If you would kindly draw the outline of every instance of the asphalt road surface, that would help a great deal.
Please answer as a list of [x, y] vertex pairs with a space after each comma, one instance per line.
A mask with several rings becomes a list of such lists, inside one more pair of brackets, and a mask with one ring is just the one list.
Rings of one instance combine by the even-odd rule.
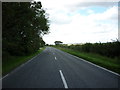
[[51, 47], [47, 47], [44, 51], [29, 61], [14, 70], [2, 79], [2, 84], [3, 88], [118, 88], [119, 76], [113, 73], [109, 72], [105, 70], [95, 66], [89, 63], [84, 61], [81, 59], [69, 54], [57, 49]]

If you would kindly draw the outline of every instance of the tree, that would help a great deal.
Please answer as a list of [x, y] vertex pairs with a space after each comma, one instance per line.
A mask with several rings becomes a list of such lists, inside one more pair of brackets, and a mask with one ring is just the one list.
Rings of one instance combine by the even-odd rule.
[[64, 42], [58, 41], [53, 42], [56, 44], [54, 45], [59, 45], [63, 43]]
[[48, 17], [46, 17], [46, 15], [45, 10], [42, 9], [42, 5], [41, 2], [7, 2], [3, 2], [2, 7], [2, 26], [3, 30], [2, 33], [3, 37], [2, 35], [3, 52], [6, 52], [12, 55], [23, 55], [32, 53], [36, 51], [41, 47], [44, 46], [45, 43], [42, 38], [43, 35], [48, 33], [49, 31], [49, 24]]

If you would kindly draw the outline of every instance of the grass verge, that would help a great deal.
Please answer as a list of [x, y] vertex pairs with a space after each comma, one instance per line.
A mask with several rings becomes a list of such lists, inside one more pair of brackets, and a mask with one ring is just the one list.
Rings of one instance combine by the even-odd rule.
[[65, 48], [55, 47], [61, 50], [76, 56], [84, 59], [98, 65], [113, 71], [120, 74], [120, 61], [118, 59], [110, 58], [96, 54], [90, 53], [81, 52], [74, 50]]
[[11, 56], [7, 58], [10, 60], [4, 60], [6, 61], [2, 62], [2, 74], [3, 76], [10, 72], [14, 69], [18, 67], [19, 66], [32, 58], [42, 52], [45, 48], [46, 47], [39, 49], [36, 53], [26, 56]]

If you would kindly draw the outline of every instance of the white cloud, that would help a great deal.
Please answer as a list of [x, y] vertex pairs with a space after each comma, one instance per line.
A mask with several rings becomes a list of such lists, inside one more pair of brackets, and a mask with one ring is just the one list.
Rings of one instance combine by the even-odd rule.
[[93, 14], [95, 12], [93, 10], [89, 10], [87, 11], [89, 14]]
[[67, 13], [63, 7], [62, 11], [61, 9], [57, 9], [56, 11], [56, 9], [52, 11], [53, 10], [50, 10], [46, 13], [50, 13], [49, 20], [50, 18], [51, 23], [58, 24], [65, 24], [70, 22], [71, 21], [67, 14]]
[[118, 18], [117, 14], [118, 16], [118, 10], [117, 6], [112, 6], [114, 7], [110, 8], [106, 11], [102, 13], [96, 14], [92, 14], [88, 17], [93, 19], [96, 20], [105, 20], [103, 21], [108, 20], [117, 20]]
[[[47, 8], [47, 13], [48, 13], [50, 18], [49, 18], [51, 22], [50, 29], [50, 34], [44, 36], [43, 38], [46, 43], [52, 44], [55, 42], [53, 41], [59, 40], [63, 41], [65, 43], [75, 43], [96, 42], [100, 42], [98, 41], [104, 42], [111, 41], [111, 39], [116, 39], [118, 35], [117, 36], [118, 30], [118, 19], [117, 21], [118, 15], [117, 6], [111, 4], [106, 6], [107, 9], [103, 12], [97, 13], [94, 12], [94, 10], [90, 9], [89, 8], [92, 4], [89, 5], [89, 7], [87, 5], [83, 4], [84, 5], [78, 8], [77, 7], [79, 6], [76, 6], [80, 0], [74, 0], [70, 1], [66, 0], [58, 0], [60, 1], [55, 0], [54, 3], [50, 0], [44, 0], [43, 3], [44, 3], [43, 6]], [[85, 10], [85, 8], [88, 8], [87, 10], [88, 15], [82, 15], [82, 13], [77, 11], [81, 10]], [[105, 4], [103, 3], [99, 4], [98, 2], [98, 5], [102, 7], [102, 6], [105, 7]], [[74, 7], [69, 7], [73, 5]], [[47, 1], [49, 2], [44, 2]], [[94, 3], [93, 6], [95, 5]], [[107, 7], [108, 6], [110, 7]]]

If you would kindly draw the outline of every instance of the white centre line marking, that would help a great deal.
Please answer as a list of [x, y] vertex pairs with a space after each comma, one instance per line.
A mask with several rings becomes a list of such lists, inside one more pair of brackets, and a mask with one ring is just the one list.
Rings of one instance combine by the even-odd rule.
[[55, 59], [56, 60], [57, 60], [56, 56]]
[[65, 88], [68, 88], [68, 86], [65, 79], [61, 70], [59, 70], [63, 83]]

